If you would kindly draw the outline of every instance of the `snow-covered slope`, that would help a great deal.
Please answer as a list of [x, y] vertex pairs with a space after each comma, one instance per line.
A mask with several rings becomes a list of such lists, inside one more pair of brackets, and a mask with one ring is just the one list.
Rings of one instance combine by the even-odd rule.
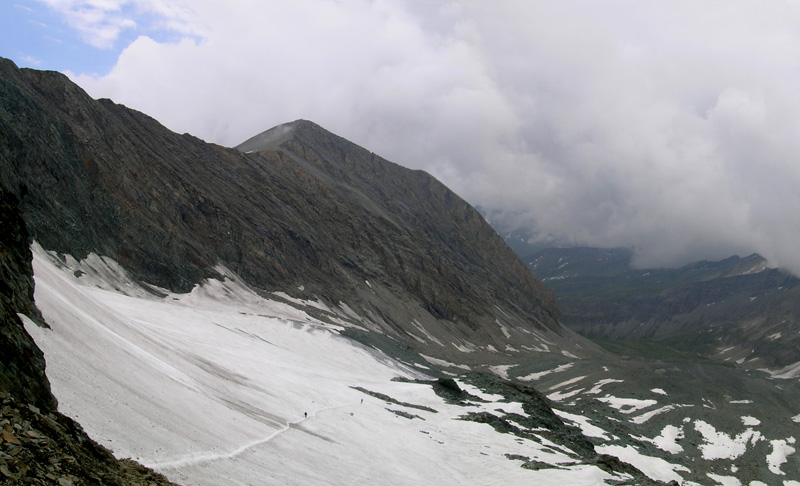
[[[537, 442], [497, 432], [487, 424], [457, 419], [470, 412], [520, 409], [520, 404], [494, 402], [502, 397], [483, 396], [489, 401], [469, 407], [448, 404], [426, 384], [392, 381], [394, 377], [423, 378], [424, 369], [401, 364], [338, 335], [338, 328], [317, 321], [295, 308], [259, 297], [232, 276], [223, 281], [209, 280], [186, 295], [149, 296], [110, 261], [93, 257], [81, 263], [49, 254], [34, 246], [35, 300], [52, 329], [26, 326], [46, 355], [48, 375], [63, 412], [76, 418], [91, 436], [121, 457], [132, 457], [185, 485], [250, 484], [544, 484], [600, 484], [614, 476], [593, 465], [580, 464], [571, 451], [542, 437]], [[521, 467], [521, 457], [560, 467], [534, 470]]]
[[[342, 336], [343, 327], [319, 321], [302, 310], [321, 305], [313, 302], [288, 303], [282, 295], [271, 301], [257, 295], [226, 269], [218, 268], [225, 280], [207, 280], [188, 294], [174, 294], [135, 283], [111, 260], [92, 255], [82, 261], [49, 253], [34, 244], [35, 300], [52, 329], [25, 326], [45, 353], [48, 374], [62, 411], [78, 420], [93, 438], [113, 450], [118, 457], [132, 457], [184, 485], [249, 484], [586, 484], [611, 484], [626, 477], [630, 484], [652, 484], [642, 477], [609, 472], [608, 462], [555, 431], [530, 424], [530, 410], [488, 380], [470, 375], [456, 377], [461, 387], [472, 395], [465, 405], [447, 401], [430, 386], [436, 360], [400, 362]], [[714, 365], [581, 360], [566, 355], [559, 360], [535, 359], [491, 367], [496, 375], [532, 385], [548, 396], [562, 421], [582, 431], [597, 453], [619, 457], [656, 481], [676, 481], [684, 486], [709, 484], [797, 486], [800, 394], [794, 381], [768, 379], [768, 375]], [[468, 367], [455, 363], [447, 369], [466, 372]]]

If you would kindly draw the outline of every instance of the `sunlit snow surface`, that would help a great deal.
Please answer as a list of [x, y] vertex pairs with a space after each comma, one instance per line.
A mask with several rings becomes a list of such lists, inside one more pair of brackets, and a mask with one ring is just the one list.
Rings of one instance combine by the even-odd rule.
[[[337, 328], [320, 323], [294, 307], [260, 298], [231, 276], [223, 281], [208, 281], [188, 295], [148, 296], [125, 279], [123, 271], [102, 259], [94, 261], [103, 271], [86, 267], [79, 278], [73, 274], [75, 268], [57, 268], [52, 257], [34, 247], [35, 300], [52, 329], [47, 331], [26, 321], [26, 327], [46, 354], [48, 375], [62, 412], [77, 419], [94, 439], [113, 450], [118, 457], [133, 457], [185, 485], [301, 484], [305, 485], [368, 484], [418, 485], [483, 484], [594, 485], [613, 477], [594, 466], [580, 465], [561, 448], [545, 440], [540, 444], [497, 432], [489, 425], [456, 419], [470, 411], [522, 411], [517, 403], [486, 403], [467, 408], [443, 403], [430, 386], [390, 381], [394, 377], [418, 377], [420, 373], [339, 336]], [[520, 455], [564, 468], [529, 471], [505, 454]], [[385, 402], [354, 389], [355, 385], [400, 401], [432, 408], [437, 413]], [[399, 410], [417, 417], [409, 420], [391, 410]]]

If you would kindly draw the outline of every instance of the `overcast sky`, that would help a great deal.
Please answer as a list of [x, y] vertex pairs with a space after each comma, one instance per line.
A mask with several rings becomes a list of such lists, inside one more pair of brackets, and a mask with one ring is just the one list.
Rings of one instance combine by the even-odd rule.
[[662, 1], [530, 0], [400, 1], [334, 0], [11, 0], [0, 7], [0, 54], [24, 66], [65, 71], [94, 97], [107, 97], [149, 114], [177, 132], [188, 132], [212, 142], [232, 146], [279, 123], [307, 118], [401, 165], [429, 171], [473, 204], [505, 211], [536, 230], [538, 237], [571, 244], [634, 247], [639, 266], [668, 266], [758, 252], [775, 264], [800, 272], [800, 5], [797, 1], [675, 0]]

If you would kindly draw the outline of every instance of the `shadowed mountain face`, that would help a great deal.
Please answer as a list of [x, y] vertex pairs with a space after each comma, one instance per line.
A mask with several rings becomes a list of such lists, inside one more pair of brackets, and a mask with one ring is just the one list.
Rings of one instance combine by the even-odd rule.
[[552, 291], [537, 281], [474, 209], [427, 173], [401, 168], [305, 120], [287, 124], [252, 139], [235, 150], [209, 144], [191, 136], [175, 134], [143, 114], [105, 100], [94, 101], [62, 74], [18, 69], [9, 61], [0, 61], [0, 180], [18, 199], [32, 238], [45, 248], [80, 258], [92, 253], [116, 258], [138, 280], [173, 291], [188, 291], [205, 277], [220, 277], [223, 265], [263, 294], [278, 291], [293, 298], [323, 301], [330, 310], [323, 315], [425, 350], [439, 340], [430, 352], [446, 358], [456, 347], [505, 349], [508, 343], [540, 342], [533, 333], [548, 333], [565, 349], [574, 349], [574, 335], [562, 327]]
[[496, 303], [521, 313], [540, 325], [551, 327], [558, 314], [551, 291], [537, 281], [525, 277], [523, 266], [502, 240], [470, 205], [425, 172], [405, 169], [324, 130], [310, 122], [302, 120], [276, 127], [236, 147], [268, 161], [277, 159], [310, 185], [313, 200], [292, 201], [293, 209], [307, 214], [306, 230], [327, 253], [324, 259], [339, 271], [390, 285], [396, 282], [425, 302], [426, 309], [439, 319], [469, 321], [475, 316], [483, 314]]

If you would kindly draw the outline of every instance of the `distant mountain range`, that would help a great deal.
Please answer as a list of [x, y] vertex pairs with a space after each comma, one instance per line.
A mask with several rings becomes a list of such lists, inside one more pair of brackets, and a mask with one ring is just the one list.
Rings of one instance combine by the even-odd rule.
[[[635, 269], [630, 266], [632, 251], [625, 249], [577, 248], [545, 248], [522, 257], [529, 269], [556, 292], [565, 324], [584, 336], [610, 342], [651, 343], [732, 363], [742, 367], [779, 369], [800, 362], [800, 335], [797, 331], [800, 319], [800, 280], [784, 271], [768, 267], [765, 259], [756, 254], [743, 258], [735, 256], [721, 261], [701, 261], [675, 269]], [[627, 351], [612, 345], [618, 351]]]

